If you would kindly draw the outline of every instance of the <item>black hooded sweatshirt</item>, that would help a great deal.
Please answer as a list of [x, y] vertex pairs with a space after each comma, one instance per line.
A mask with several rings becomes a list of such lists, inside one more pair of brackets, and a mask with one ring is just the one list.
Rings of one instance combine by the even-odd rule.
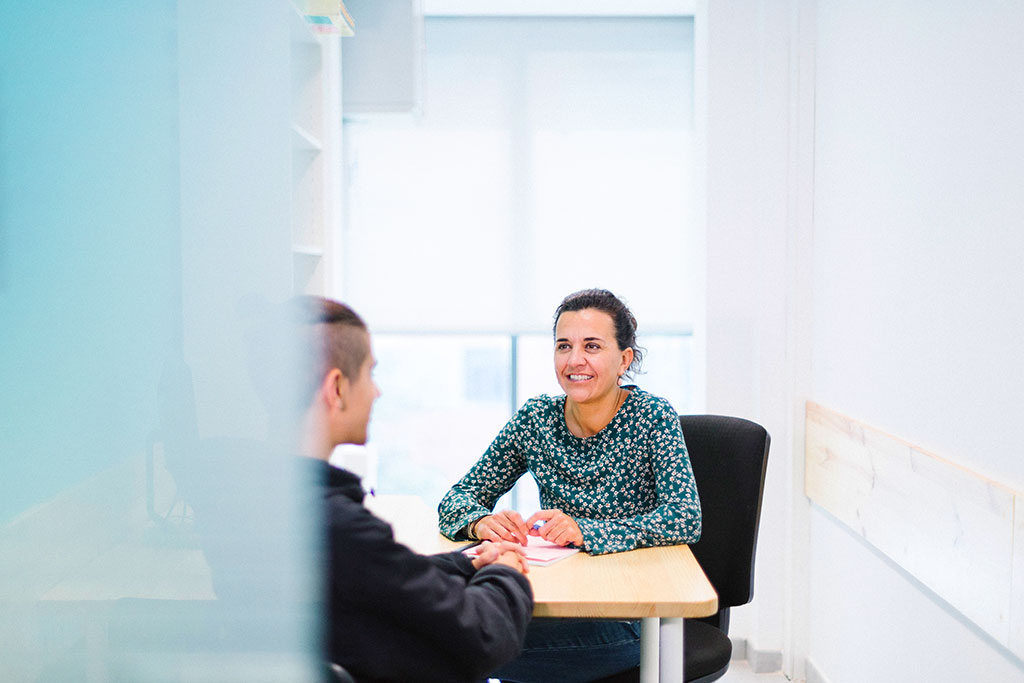
[[427, 556], [418, 554], [395, 541], [391, 527], [363, 506], [364, 492], [359, 478], [351, 472], [318, 461], [324, 486], [326, 577], [326, 609], [325, 639], [328, 659], [342, 665], [361, 682], [378, 681], [398, 682], [479, 683], [494, 669], [515, 658], [520, 651], [533, 606], [532, 588], [525, 576], [505, 565], [491, 565], [475, 571], [470, 558], [458, 552]]

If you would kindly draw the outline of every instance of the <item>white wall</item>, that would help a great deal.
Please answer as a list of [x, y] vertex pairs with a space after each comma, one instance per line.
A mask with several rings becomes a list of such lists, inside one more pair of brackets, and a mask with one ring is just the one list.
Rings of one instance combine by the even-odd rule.
[[[921, 446], [1019, 490], [1024, 489], [1024, 424], [1017, 417], [1024, 408], [1024, 279], [1018, 262], [1024, 251], [1022, 180], [1024, 176], [1024, 88], [1023, 5], [1003, 2], [878, 2], [823, 0], [817, 3], [815, 100], [813, 334], [811, 398]], [[808, 658], [830, 683], [899, 680], [1022, 680], [1024, 666], [824, 513], [813, 510], [810, 531]]]
[[1024, 116], [1024, 49], [1017, 38], [1024, 27], [1024, 5], [1005, 3], [738, 0], [697, 3], [698, 124], [704, 132], [707, 248], [707, 403], [709, 411], [744, 415], [763, 422], [774, 436], [760, 537], [754, 603], [735, 611], [732, 636], [746, 640], [756, 658], [782, 649], [784, 670], [798, 681], [807, 675], [834, 683], [869, 681], [1023, 680], [1024, 665], [903, 572], [803, 496], [803, 404], [812, 398], [1019, 490], [1024, 488], [1023, 424], [1014, 418], [1024, 407], [1024, 279], [1017, 264], [1024, 252], [1021, 230], [1024, 136], [1017, 129]]
[[786, 614], [785, 594], [789, 503], [787, 492], [792, 475], [790, 407], [789, 395], [793, 359], [786, 356], [791, 304], [787, 295], [791, 266], [787, 233], [791, 209], [787, 175], [788, 153], [790, 12], [784, 4], [771, 2], [697, 3], [697, 126], [705, 147], [707, 262], [706, 331], [707, 410], [711, 413], [738, 415], [762, 423], [772, 436], [756, 563], [755, 598], [750, 605], [733, 610], [731, 636], [747, 641], [754, 670], [776, 670], [781, 662]]

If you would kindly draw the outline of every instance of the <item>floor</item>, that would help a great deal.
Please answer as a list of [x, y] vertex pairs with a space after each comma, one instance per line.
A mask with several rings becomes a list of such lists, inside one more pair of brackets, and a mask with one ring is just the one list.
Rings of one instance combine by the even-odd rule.
[[734, 660], [730, 665], [729, 669], [725, 675], [719, 680], [723, 683], [784, 683], [789, 680], [780, 672], [758, 674], [753, 672], [749, 664], [746, 660]]
[[[729, 669], [725, 675], [718, 680], [722, 683], [789, 683], [789, 680], [780, 672], [766, 673], [758, 674], [753, 672], [749, 664], [746, 660], [734, 660], [730, 665]], [[499, 683], [494, 679], [489, 679], [489, 683]]]

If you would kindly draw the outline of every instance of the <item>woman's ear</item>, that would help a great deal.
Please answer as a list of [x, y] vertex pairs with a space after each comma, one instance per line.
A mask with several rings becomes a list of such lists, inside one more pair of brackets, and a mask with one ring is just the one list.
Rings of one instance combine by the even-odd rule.
[[622, 363], [620, 367], [619, 375], [621, 378], [629, 368], [634, 358], [634, 351], [632, 347], [629, 347], [622, 352]]

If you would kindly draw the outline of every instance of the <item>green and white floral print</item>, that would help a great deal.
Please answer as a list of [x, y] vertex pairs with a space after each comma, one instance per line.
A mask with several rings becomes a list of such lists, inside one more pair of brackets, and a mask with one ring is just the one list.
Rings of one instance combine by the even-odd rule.
[[701, 508], [678, 416], [666, 400], [632, 386], [630, 394], [609, 424], [594, 436], [582, 438], [570, 434], [564, 418], [565, 396], [539, 396], [529, 400], [510, 420], [471, 470], [446, 494], [439, 506], [440, 531], [453, 540], [468, 523], [491, 512], [497, 500], [528, 470], [537, 482], [543, 509], [558, 509], [574, 518], [583, 533], [585, 551], [594, 554], [614, 553], [643, 547], [691, 543], [699, 539], [701, 530]]

